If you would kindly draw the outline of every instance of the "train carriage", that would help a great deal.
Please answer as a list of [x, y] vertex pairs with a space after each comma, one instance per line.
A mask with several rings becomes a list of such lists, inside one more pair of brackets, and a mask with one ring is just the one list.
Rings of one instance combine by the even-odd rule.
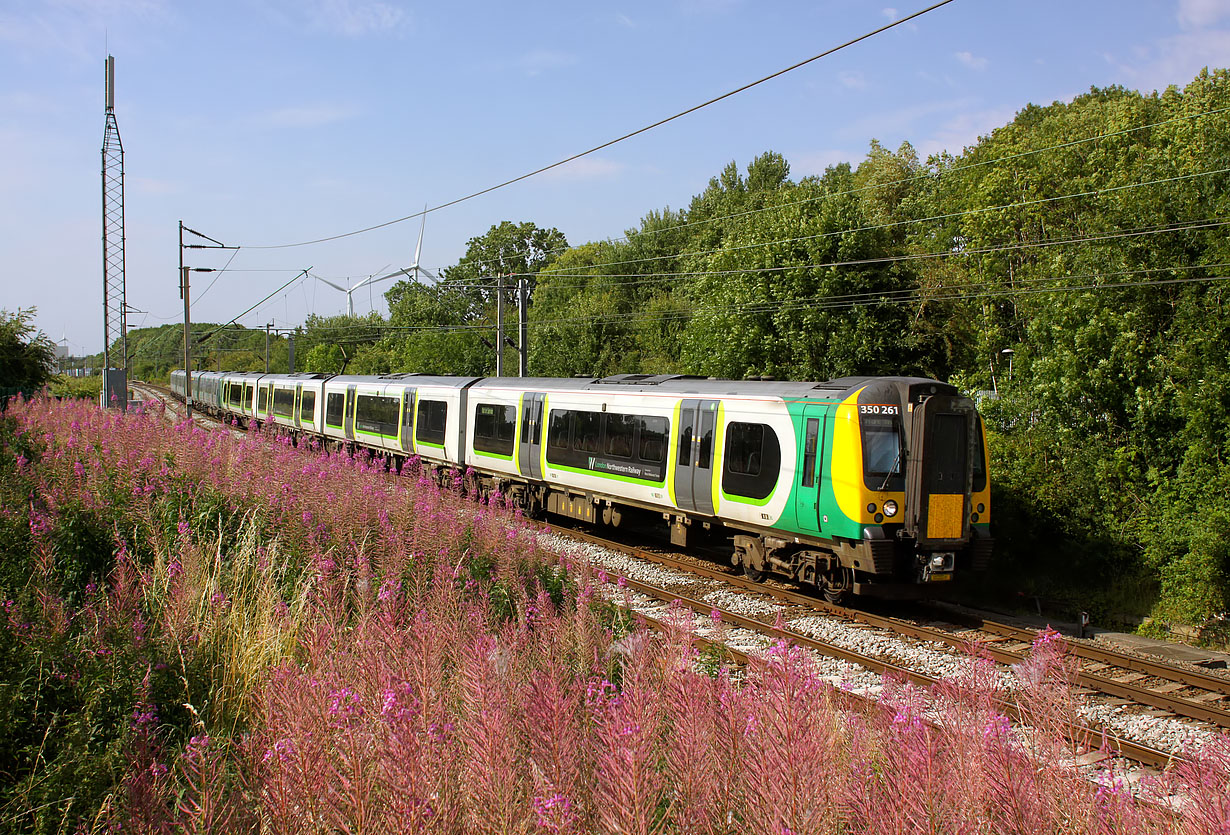
[[[882, 377], [848, 378], [822, 383], [718, 380], [677, 375], [620, 375], [599, 379], [437, 377], [418, 374], [367, 376], [239, 374], [219, 375], [217, 401], [222, 412], [321, 437], [336, 444], [365, 447], [398, 459], [416, 456], [439, 477], [463, 474], [471, 490], [501, 493], [531, 514], [544, 512], [613, 525], [666, 521], [673, 541], [685, 545], [707, 534], [733, 543], [733, 562], [754, 578], [771, 571], [817, 587], [834, 600], [850, 593], [889, 596], [918, 593], [966, 572], [984, 568], [991, 552], [985, 434], [973, 404], [949, 385], [931, 379]], [[171, 385], [182, 396], [182, 372], [174, 372]]]

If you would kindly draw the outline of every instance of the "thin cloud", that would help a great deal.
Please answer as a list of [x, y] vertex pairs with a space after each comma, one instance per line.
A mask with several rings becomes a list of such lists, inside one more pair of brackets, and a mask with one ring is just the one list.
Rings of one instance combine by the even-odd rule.
[[976, 56], [967, 51], [962, 51], [954, 53], [954, 57], [962, 64], [971, 69], [978, 71], [984, 70], [988, 65], [988, 60], [984, 57]]
[[179, 184], [171, 180], [143, 177], [130, 177], [128, 181], [132, 184], [135, 191], [139, 193], [151, 195], [169, 195], [181, 193]]
[[934, 133], [916, 146], [920, 157], [925, 159], [931, 155], [945, 151], [958, 155], [967, 147], [975, 145], [981, 137], [988, 135], [995, 129], [1012, 121], [1016, 114], [1012, 108], [993, 108], [960, 113], [944, 122]]
[[9, 42], [16, 45], [15, 49], [29, 56], [51, 53], [68, 56], [77, 61], [98, 61], [100, 40], [108, 25], [126, 18], [142, 21], [157, 21], [169, 18], [172, 12], [163, 0], [52, 0], [41, 4], [29, 4], [21, 13], [0, 11], [0, 43]]
[[790, 161], [792, 174], [802, 177], [823, 175], [826, 169], [844, 162], [853, 162], [859, 155], [849, 151], [836, 149], [821, 149], [790, 155]]
[[352, 38], [357, 38], [372, 34], [394, 33], [407, 27], [411, 21], [410, 16], [400, 7], [376, 0], [367, 3], [361, 0], [316, 0], [308, 9], [309, 18], [314, 28]]
[[1230, 0], [1180, 0], [1177, 18], [1180, 26], [1186, 29], [1200, 28], [1217, 23], [1230, 15]]
[[839, 81], [844, 88], [855, 90], [865, 90], [869, 85], [863, 73], [858, 71], [843, 71], [838, 74]]
[[277, 129], [318, 127], [348, 120], [355, 117], [358, 112], [354, 107], [325, 104], [322, 105], [280, 108], [258, 117], [256, 121], [261, 126]]
[[1114, 56], [1105, 56], [1107, 60], [1124, 79], [1140, 90], [1161, 90], [1171, 85], [1186, 86], [1203, 68], [1224, 66], [1230, 50], [1230, 29], [1208, 29], [1187, 32], [1161, 39], [1130, 62], [1123, 61]]
[[518, 63], [522, 70], [531, 76], [537, 76], [552, 71], [575, 65], [578, 59], [575, 54], [546, 50], [535, 50], [524, 55], [519, 59]]
[[899, 17], [898, 9], [891, 7], [887, 7], [882, 9], [880, 14], [891, 22], [895, 22]]
[[573, 161], [563, 166], [550, 170], [542, 175], [543, 179], [559, 182], [585, 182], [597, 180], [613, 180], [625, 169], [624, 165], [606, 158], [591, 155]]
[[636, 28], [636, 23], [628, 15], [621, 13], [616, 13], [615, 18], [616, 22], [622, 26], [632, 29]]

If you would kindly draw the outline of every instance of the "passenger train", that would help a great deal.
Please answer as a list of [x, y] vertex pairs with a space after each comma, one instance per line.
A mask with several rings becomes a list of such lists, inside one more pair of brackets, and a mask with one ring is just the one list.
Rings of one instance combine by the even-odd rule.
[[[400, 462], [414, 456], [439, 479], [461, 476], [475, 491], [500, 493], [531, 516], [546, 513], [615, 526], [660, 524], [668, 526], [672, 542], [685, 546], [703, 539], [727, 539], [734, 545], [732, 562], [753, 579], [775, 573], [818, 588], [832, 601], [853, 594], [886, 597], [932, 596], [955, 577], [985, 569], [992, 552], [985, 431], [974, 404], [950, 385], [935, 380], [903, 377], [851, 377], [825, 382], [731, 381], [676, 375], [623, 374], [597, 379], [443, 377], [409, 373], [370, 376], [202, 372], [191, 375], [193, 405], [215, 415], [319, 438], [336, 447], [366, 448]], [[172, 372], [172, 390], [184, 399], [186, 374]]]

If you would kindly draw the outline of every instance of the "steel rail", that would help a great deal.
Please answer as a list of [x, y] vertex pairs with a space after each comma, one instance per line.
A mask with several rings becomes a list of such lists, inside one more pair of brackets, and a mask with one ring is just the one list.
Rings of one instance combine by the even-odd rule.
[[[1073, 643], [1068, 645], [1071, 654], [1098, 663], [1104, 663], [1152, 676], [1178, 682], [1209, 691], [1230, 695], [1230, 679], [1143, 658], [1108, 648], [1091, 646], [1079, 643]], [[1028, 642], [1032, 640], [1034, 633], [1026, 629], [972, 615], [945, 612], [941, 617], [1008, 638]]]
[[[629, 578], [622, 578], [623, 586], [664, 602], [680, 604], [699, 614], [717, 612], [724, 622], [762, 634], [782, 638], [798, 646], [863, 667], [881, 675], [895, 676], [924, 687], [932, 687], [939, 682], [937, 678], [852, 651], [834, 644], [782, 629], [747, 616]], [[1124, 758], [1159, 769], [1165, 769], [1185, 759], [1181, 756], [1112, 735], [1107, 730], [1074, 723], [1065, 723], [1064, 732], [1070, 742], [1091, 750], [1104, 746]], [[997, 698], [994, 705], [1005, 715], [1019, 722], [1027, 721], [1027, 716], [1012, 702]]]
[[[801, 607], [846, 618], [921, 640], [937, 642], [957, 648], [965, 648], [971, 642], [945, 632], [900, 619], [835, 605], [800, 593], [775, 588], [724, 572], [699, 566], [632, 546], [618, 546], [623, 550], [656, 563], [710, 579], [717, 579], [739, 588], [770, 596]], [[1182, 697], [1155, 691], [1151, 689], [1082, 670], [1077, 672], [1073, 683], [1078, 686], [1225, 728], [1230, 728], [1230, 711]], [[980, 641], [979, 648], [1000, 664], [1015, 665], [1027, 659], [1023, 654]], [[564, 529], [558, 529], [591, 542], [611, 547], [618, 545], [600, 537]], [[1174, 681], [1187, 672], [1160, 665], [1158, 677]], [[1038, 636], [1021, 629], [1028, 643]], [[1065, 642], [1069, 650], [1075, 645]]]

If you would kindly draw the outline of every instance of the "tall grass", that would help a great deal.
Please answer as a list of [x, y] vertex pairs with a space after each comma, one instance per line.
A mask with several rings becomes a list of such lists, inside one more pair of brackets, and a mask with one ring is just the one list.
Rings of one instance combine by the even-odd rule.
[[1036, 644], [1019, 704], [1032, 730], [1022, 734], [994, 709], [998, 680], [988, 660], [972, 655], [963, 674], [930, 692], [887, 681], [880, 706], [858, 705], [817, 678], [809, 656], [783, 642], [747, 671], [717, 667], [692, 650], [690, 617], [675, 616], [664, 635], [626, 627], [594, 589], [600, 578], [539, 551], [517, 515], [440, 490], [412, 466], [394, 476], [378, 460], [292, 447], [277, 437], [224, 438], [148, 416], [121, 416], [80, 405], [38, 401], [14, 407], [0, 425], [0, 670], [0, 831], [664, 833], [1050, 832], [1209, 833], [1230, 829], [1230, 743], [1225, 738], [1152, 785], [1129, 792], [1126, 773], [1078, 771], [1060, 731], [1074, 710], [1063, 643], [1046, 634]]

